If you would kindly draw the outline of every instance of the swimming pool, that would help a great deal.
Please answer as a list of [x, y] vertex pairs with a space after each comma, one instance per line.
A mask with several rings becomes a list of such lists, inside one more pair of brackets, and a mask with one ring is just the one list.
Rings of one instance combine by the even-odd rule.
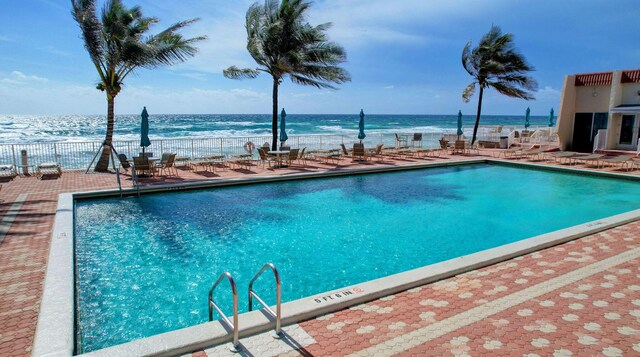
[[[254, 273], [266, 262], [273, 262], [280, 271], [283, 282], [283, 299], [287, 301], [457, 257], [566, 227], [638, 208], [639, 183], [635, 182], [495, 165], [474, 165], [211, 189], [146, 195], [141, 198], [82, 200], [75, 203], [78, 339], [84, 352], [207, 321], [207, 293], [211, 284], [223, 270], [232, 272], [242, 295]], [[257, 286], [269, 302], [270, 279], [264, 279]], [[223, 308], [231, 304], [224, 294], [216, 297]], [[246, 301], [241, 300], [241, 310], [246, 311]]]

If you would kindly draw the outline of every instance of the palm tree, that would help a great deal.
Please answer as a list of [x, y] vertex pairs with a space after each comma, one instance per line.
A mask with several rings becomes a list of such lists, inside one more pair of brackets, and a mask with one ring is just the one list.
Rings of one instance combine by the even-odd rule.
[[108, 106], [107, 115], [107, 129], [100, 158], [94, 171], [107, 171], [110, 157], [114, 123], [114, 99], [120, 92], [125, 78], [138, 68], [152, 68], [179, 63], [194, 55], [198, 51], [192, 44], [205, 38], [200, 37], [185, 39], [176, 31], [198, 20], [193, 19], [177, 23], [155, 35], [147, 35], [149, 28], [159, 20], [153, 17], [144, 17], [140, 7], [125, 8], [121, 0], [106, 0], [99, 19], [96, 10], [96, 0], [71, 0], [73, 17], [81, 29], [85, 47], [99, 75], [97, 89], [106, 93]]
[[465, 88], [462, 94], [463, 101], [467, 103], [474, 94], [476, 83], [480, 88], [477, 113], [472, 140], [472, 144], [475, 142], [480, 119], [484, 89], [489, 87], [493, 88], [503, 95], [530, 100], [535, 98], [531, 92], [537, 90], [537, 82], [532, 78], [527, 76], [527, 73], [535, 69], [527, 63], [525, 57], [514, 48], [513, 34], [503, 34], [498, 26], [493, 25], [488, 33], [483, 36], [477, 47], [471, 49], [471, 41], [467, 43], [463, 50], [462, 57], [462, 64], [466, 70], [475, 80]]
[[233, 79], [256, 78], [261, 71], [269, 74], [273, 77], [272, 108], [272, 149], [277, 149], [278, 97], [278, 88], [284, 78], [288, 75], [293, 83], [315, 87], [337, 89], [331, 83], [340, 84], [350, 81], [350, 75], [338, 65], [346, 60], [346, 54], [343, 48], [336, 43], [328, 41], [325, 32], [332, 24], [327, 23], [312, 27], [306, 20], [306, 13], [312, 3], [301, 0], [268, 0], [264, 4], [254, 3], [248, 10], [246, 14], [247, 50], [259, 66], [254, 69], [240, 69], [233, 65], [223, 72], [225, 77]]

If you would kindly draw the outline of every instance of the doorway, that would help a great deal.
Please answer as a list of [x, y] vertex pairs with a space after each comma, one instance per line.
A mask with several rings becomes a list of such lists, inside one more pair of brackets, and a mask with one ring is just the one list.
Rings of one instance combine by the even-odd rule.
[[608, 113], [576, 113], [574, 120], [573, 137], [571, 150], [579, 152], [593, 152], [594, 139], [599, 129], [606, 129], [608, 122]]
[[637, 138], [635, 131], [636, 124], [635, 115], [630, 114], [626, 114], [622, 116], [620, 124], [620, 132], [618, 144], [619, 148], [624, 149], [635, 149], [634, 143], [636, 142]]

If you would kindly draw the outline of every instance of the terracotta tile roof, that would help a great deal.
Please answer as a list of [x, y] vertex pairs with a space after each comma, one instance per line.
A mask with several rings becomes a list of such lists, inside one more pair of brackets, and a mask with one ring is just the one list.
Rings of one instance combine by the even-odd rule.
[[575, 86], [594, 86], [607, 85], [611, 85], [612, 81], [612, 72], [602, 72], [600, 73], [594, 73], [582, 74], [576, 75], [575, 82]]
[[637, 70], [633, 70], [623, 71], [622, 74], [621, 83], [640, 83], [640, 69], [635, 69]]

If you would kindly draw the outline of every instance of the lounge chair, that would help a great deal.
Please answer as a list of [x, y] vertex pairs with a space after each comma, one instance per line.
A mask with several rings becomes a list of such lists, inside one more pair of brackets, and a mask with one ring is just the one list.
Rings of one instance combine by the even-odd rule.
[[327, 163], [328, 165], [329, 161], [331, 161], [335, 164], [339, 163], [341, 159], [342, 155], [340, 153], [340, 149], [335, 149], [337, 150], [332, 150], [325, 152], [319, 152], [314, 154], [314, 158], [321, 162]]
[[17, 176], [18, 174], [16, 169], [14, 165], [0, 165], [0, 176], [13, 178]]
[[603, 154], [589, 154], [591, 155], [578, 156], [574, 156], [572, 157], [575, 162], [579, 161], [583, 161], [587, 166], [591, 163], [595, 162], [595, 166], [599, 168], [601, 164], [600, 161], [605, 155]]
[[59, 178], [62, 174], [62, 172], [60, 164], [56, 162], [47, 162], [36, 165], [35, 174], [37, 178], [41, 179], [46, 175], [55, 175]]
[[509, 156], [513, 157], [521, 152], [523, 150], [519, 147], [512, 147], [514, 148], [510, 148], [497, 151], [497, 157], [499, 157], [502, 155], [505, 159], [509, 157]]
[[577, 152], [567, 151], [558, 151], [556, 152], [552, 152], [548, 154], [551, 158], [553, 158], [555, 162], [559, 162], [558, 161], [562, 162], [563, 159], [567, 162], [571, 163], [571, 158], [577, 156], [578, 154]]
[[628, 155], [618, 155], [620, 156], [609, 157], [605, 157], [600, 160], [603, 166], [608, 165], [620, 165], [620, 168], [623, 169], [626, 167], [629, 172], [632, 169], [634, 164], [634, 160], [632, 156]]
[[535, 149], [523, 151], [519, 153], [520, 157], [531, 157], [531, 160], [535, 158], [540, 159], [543, 154], [545, 153], [546, 149], [540, 148], [536, 149]]
[[120, 165], [125, 172], [128, 171], [131, 166], [131, 165], [126, 156], [123, 152], [122, 154], [118, 154], [117, 157], [120, 163]]

